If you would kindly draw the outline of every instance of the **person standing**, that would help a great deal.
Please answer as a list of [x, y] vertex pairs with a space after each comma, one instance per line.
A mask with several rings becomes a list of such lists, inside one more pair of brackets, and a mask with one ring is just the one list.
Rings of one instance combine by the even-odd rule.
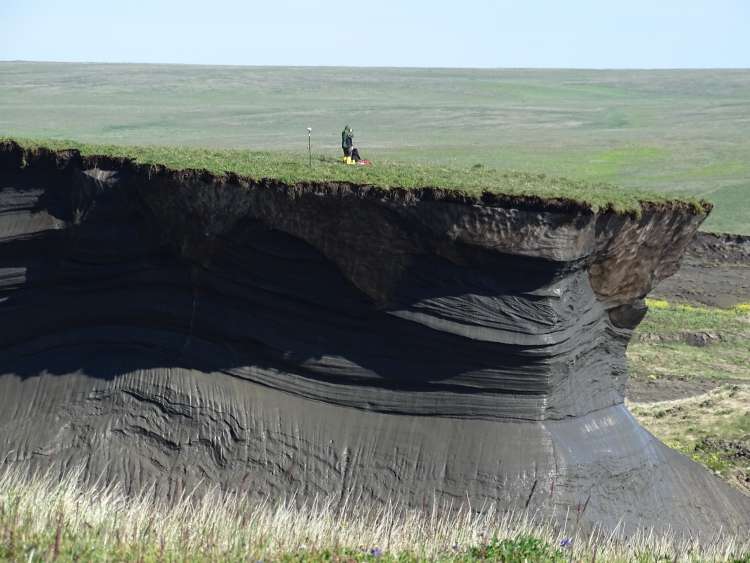
[[354, 145], [353, 138], [353, 131], [349, 125], [346, 125], [342, 133], [342, 148], [345, 157], [351, 158], [356, 163], [363, 163], [358, 150]]
[[352, 157], [352, 153], [354, 149], [353, 140], [353, 131], [349, 125], [347, 124], [342, 132], [342, 148], [345, 157]]

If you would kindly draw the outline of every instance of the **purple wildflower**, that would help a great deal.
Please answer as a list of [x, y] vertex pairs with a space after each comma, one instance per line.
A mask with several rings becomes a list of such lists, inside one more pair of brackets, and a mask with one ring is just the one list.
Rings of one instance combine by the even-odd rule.
[[381, 556], [382, 555], [382, 551], [380, 548], [376, 547], [370, 550], [370, 555], [377, 558]]
[[571, 538], [565, 538], [560, 541], [560, 547], [567, 548], [571, 547], [573, 543], [573, 539]]

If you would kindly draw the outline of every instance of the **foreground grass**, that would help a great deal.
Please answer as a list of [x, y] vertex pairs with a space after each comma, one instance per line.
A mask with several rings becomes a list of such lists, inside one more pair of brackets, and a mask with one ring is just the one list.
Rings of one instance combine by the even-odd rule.
[[434, 187], [455, 190], [474, 196], [480, 196], [486, 192], [518, 196], [565, 199], [588, 205], [595, 209], [611, 208], [619, 212], [640, 212], [642, 202], [663, 202], [678, 199], [700, 209], [700, 200], [689, 196], [677, 198], [643, 190], [621, 188], [609, 183], [568, 180], [541, 174], [501, 171], [478, 165], [467, 168], [456, 168], [381, 160], [372, 166], [346, 166], [336, 158], [316, 155], [310, 167], [307, 155], [284, 152], [262, 152], [242, 150], [155, 146], [123, 146], [92, 144], [48, 139], [13, 139], [27, 148], [44, 147], [59, 150], [73, 148], [79, 150], [84, 156], [105, 155], [131, 158], [142, 164], [160, 164], [176, 170], [193, 169], [204, 169], [216, 174], [231, 172], [256, 179], [271, 178], [289, 183], [342, 181], [387, 188], [409, 188]]
[[750, 541], [720, 535], [702, 544], [696, 540], [642, 533], [626, 536], [620, 533], [575, 534], [575, 530], [557, 533], [526, 515], [503, 514], [491, 508], [481, 513], [434, 511], [426, 513], [392, 506], [376, 507], [354, 503], [335, 509], [336, 502], [319, 502], [299, 507], [292, 502], [281, 503], [251, 502], [241, 497], [214, 491], [201, 498], [186, 496], [170, 504], [157, 501], [149, 492], [128, 499], [117, 486], [82, 486], [78, 473], [71, 473], [61, 480], [43, 476], [28, 478], [9, 469], [0, 474], [0, 560], [15, 561], [283, 561], [475, 561], [496, 560], [512, 562], [533, 561], [696, 561], [701, 560], [750, 562]]

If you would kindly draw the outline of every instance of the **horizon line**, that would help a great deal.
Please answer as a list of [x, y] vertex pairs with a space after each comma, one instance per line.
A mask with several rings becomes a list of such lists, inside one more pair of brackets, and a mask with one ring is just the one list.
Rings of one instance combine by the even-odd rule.
[[515, 70], [604, 71], [618, 71], [622, 70], [639, 71], [678, 71], [701, 70], [726, 70], [749, 71], [750, 67], [717, 66], [713, 67], [648, 67], [644, 66], [598, 67], [573, 66], [569, 67], [539, 66], [437, 66], [407, 65], [400, 66], [386, 65], [346, 65], [324, 64], [317, 65], [295, 64], [248, 64], [226, 63], [147, 62], [137, 61], [53, 60], [31, 59], [0, 59], [0, 63], [55, 64], [112, 65], [169, 66], [218, 67], [243, 68], [279, 68], [302, 69], [351, 69], [424, 70]]

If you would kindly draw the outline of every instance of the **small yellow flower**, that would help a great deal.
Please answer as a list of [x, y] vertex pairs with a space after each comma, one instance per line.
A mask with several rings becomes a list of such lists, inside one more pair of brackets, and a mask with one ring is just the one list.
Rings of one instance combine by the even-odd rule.
[[669, 302], [665, 300], [653, 299], [646, 299], [646, 303], [649, 308], [658, 309], [665, 309], [669, 308]]

